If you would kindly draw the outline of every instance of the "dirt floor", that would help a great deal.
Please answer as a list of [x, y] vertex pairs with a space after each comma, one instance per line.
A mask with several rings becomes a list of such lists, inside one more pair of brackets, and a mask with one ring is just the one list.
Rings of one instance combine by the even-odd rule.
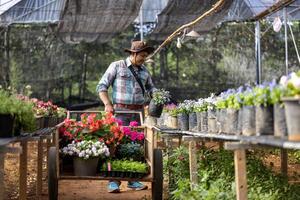
[[[151, 183], [144, 183], [149, 187], [148, 190], [140, 191], [134, 191], [126, 188], [127, 182], [122, 182], [121, 189], [121, 193], [117, 194], [113, 194], [107, 193], [106, 184], [107, 186], [107, 181], [91, 181], [83, 180], [79, 181], [69, 180], [59, 181], [59, 199], [64, 200], [95, 200], [99, 199], [104, 200], [142, 200], [151, 199]], [[19, 155], [15, 154], [7, 154], [5, 161], [5, 186], [6, 190], [5, 195], [8, 200], [18, 199], [18, 179], [19, 175], [18, 171], [19, 167]], [[28, 199], [32, 200], [37, 199], [36, 194], [36, 173], [37, 151], [37, 142], [30, 142], [28, 145], [28, 179], [27, 183], [28, 187]], [[289, 162], [288, 171], [289, 180], [295, 183], [299, 183], [300, 164]], [[263, 159], [265, 163], [273, 168], [276, 173], [280, 173], [280, 159], [279, 155], [271, 155], [271, 154]], [[46, 162], [46, 157], [44, 157], [43, 176], [43, 191], [41, 199], [44, 200], [48, 199], [47, 184]], [[166, 182], [164, 185], [164, 198], [167, 199], [167, 184]], [[211, 146], [218, 148], [218, 144], [212, 142]], [[18, 144], [14, 145], [18, 147]], [[173, 145], [177, 147], [177, 144]]]

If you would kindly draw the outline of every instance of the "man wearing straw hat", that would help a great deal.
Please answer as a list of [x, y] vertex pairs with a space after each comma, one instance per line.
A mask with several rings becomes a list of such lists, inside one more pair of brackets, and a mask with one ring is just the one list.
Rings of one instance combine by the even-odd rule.
[[[154, 51], [154, 48], [147, 45], [146, 42], [140, 41], [133, 41], [130, 49], [125, 49], [125, 52], [130, 53], [130, 56], [123, 60], [116, 61], [111, 63], [99, 82], [96, 89], [99, 94], [100, 98], [104, 104], [106, 112], [113, 112], [116, 110], [129, 111], [127, 110], [143, 111], [147, 94], [151, 95], [155, 88], [150, 74], [144, 65], [143, 65], [148, 55]], [[119, 119], [123, 121], [123, 125], [129, 125], [129, 121], [139, 121], [139, 115], [135, 114], [125, 114], [116, 116]], [[116, 193], [120, 192], [119, 185], [120, 187], [120, 182], [116, 181], [110, 181], [108, 185], [108, 191], [112, 193]], [[139, 182], [128, 182], [128, 187], [137, 190], [143, 190], [148, 187]], [[108, 88], [112, 85], [112, 102], [108, 95]]]

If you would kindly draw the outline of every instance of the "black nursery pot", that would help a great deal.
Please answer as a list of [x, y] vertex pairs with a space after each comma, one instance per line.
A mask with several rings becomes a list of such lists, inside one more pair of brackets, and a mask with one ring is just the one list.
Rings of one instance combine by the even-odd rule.
[[156, 105], [153, 100], [151, 100], [149, 105], [148, 110], [149, 116], [150, 116], [158, 118], [161, 116], [163, 108], [163, 104], [160, 105]]
[[177, 117], [178, 121], [178, 125], [179, 129], [185, 131], [189, 130], [189, 115], [185, 113], [180, 113], [180, 115], [179, 113]]
[[0, 138], [12, 137], [15, 136], [15, 131], [14, 127], [15, 123], [14, 124], [15, 120], [14, 117], [9, 114], [0, 114]]

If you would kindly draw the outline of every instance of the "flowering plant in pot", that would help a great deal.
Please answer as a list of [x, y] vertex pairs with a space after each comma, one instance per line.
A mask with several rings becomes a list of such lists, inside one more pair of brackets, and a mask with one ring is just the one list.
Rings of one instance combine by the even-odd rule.
[[180, 103], [178, 106], [177, 110], [178, 128], [184, 131], [190, 130], [189, 129], [189, 113], [191, 113], [192, 112], [194, 107], [193, 106], [195, 101], [191, 100], [184, 100], [184, 102]]
[[73, 119], [65, 119], [64, 125], [60, 127], [59, 131], [61, 136], [66, 143], [70, 143], [70, 141], [94, 140], [103, 141], [110, 148], [112, 156], [113, 156], [116, 148], [121, 142], [124, 136], [124, 133], [122, 129], [121, 122], [114, 117], [112, 113], [101, 113], [97, 114], [81, 114], [81, 121], [77, 121]]
[[32, 110], [33, 106], [32, 103], [28, 102], [24, 102], [18, 99], [15, 94], [12, 94], [5, 90], [0, 88], [0, 103], [1, 101], [0, 108], [0, 137], [9, 137], [16, 136], [20, 134], [21, 130], [26, 131], [31, 131], [35, 130], [35, 121], [34, 114]]
[[89, 140], [84, 140], [82, 141], [78, 141], [76, 142], [74, 141], [61, 149], [61, 153], [65, 155], [72, 156], [74, 157], [74, 174], [77, 176], [92, 176], [96, 175], [97, 168], [98, 162], [100, 158], [104, 159], [108, 157], [110, 154], [108, 147], [104, 144], [104, 142]]
[[178, 112], [177, 105], [176, 105], [172, 103], [170, 104], [168, 104], [164, 106], [163, 112], [167, 113], [168, 114], [167, 117], [165, 124], [167, 126], [171, 128], [177, 129], [178, 128], [177, 117]]
[[271, 95], [271, 91], [276, 85], [276, 84], [275, 80], [270, 83], [266, 83], [259, 85], [253, 88], [255, 97], [254, 99], [254, 103], [256, 107], [255, 117], [256, 121], [256, 134], [259, 135], [273, 135], [274, 133], [274, 126], [273, 107], [273, 103]]
[[281, 77], [280, 83], [283, 87], [284, 88], [284, 92], [282, 100], [284, 102], [286, 118], [287, 125], [288, 131], [288, 139], [294, 141], [300, 141], [300, 70], [296, 73], [294, 72], [286, 76]]
[[171, 96], [169, 92], [163, 89], [159, 89], [155, 91], [154, 91], [152, 95], [152, 98], [149, 105], [149, 116], [155, 117], [159, 118], [161, 114], [163, 109], [163, 105], [170, 101]]

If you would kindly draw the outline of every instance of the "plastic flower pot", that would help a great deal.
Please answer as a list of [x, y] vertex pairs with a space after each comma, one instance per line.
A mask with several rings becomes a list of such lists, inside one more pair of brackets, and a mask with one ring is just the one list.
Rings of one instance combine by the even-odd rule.
[[257, 106], [256, 109], [256, 117], [255, 115], [256, 121], [256, 133], [258, 136], [263, 135], [273, 135], [274, 133], [274, 129], [273, 110], [273, 106], [266, 106], [268, 107], [261, 106]]
[[202, 115], [201, 117], [201, 112], [196, 112], [197, 122], [197, 126], [196, 130], [199, 131], [201, 131], [201, 122], [202, 120], [201, 119]]
[[163, 112], [161, 116], [162, 120], [163, 120], [163, 124], [164, 126], [168, 126], [168, 121], [170, 114], [166, 112]]
[[246, 136], [252, 136], [256, 134], [255, 123], [256, 123], [255, 118], [255, 107], [253, 106], [244, 106], [242, 109], [243, 114], [242, 121], [242, 134]]
[[177, 115], [178, 122], [178, 126], [180, 130], [186, 131], [189, 130], [189, 121], [188, 117], [189, 118], [188, 114], [184, 113], [181, 113]]
[[288, 139], [292, 141], [300, 141], [300, 99], [299, 97], [297, 98], [283, 98], [283, 100], [285, 108], [285, 113], [287, 126], [288, 132]]
[[197, 131], [197, 116], [195, 112], [191, 112], [193, 113], [189, 113], [189, 130], [192, 131]]
[[201, 131], [207, 131], [208, 129], [208, 113], [206, 112], [201, 112], [200, 116], [201, 114]]
[[155, 104], [153, 100], [151, 100], [148, 108], [148, 112], [149, 116], [155, 117], [158, 118], [161, 116], [163, 108], [163, 104], [157, 105]]
[[225, 128], [224, 132], [228, 134], [235, 134], [233, 135], [237, 134], [238, 120], [238, 112], [239, 114], [238, 110], [232, 109], [226, 109], [226, 114], [225, 118], [226, 116], [224, 123], [225, 121], [225, 125], [224, 129]]
[[99, 159], [98, 157], [94, 158], [92, 158], [85, 160], [81, 158], [77, 157], [74, 157], [73, 163], [74, 167], [74, 172], [75, 176], [95, 176], [97, 171], [97, 167]]
[[208, 113], [208, 132], [211, 132], [216, 133], [217, 131], [217, 126], [216, 121], [217, 123], [216, 116], [216, 111], [214, 110], [209, 110]]
[[275, 104], [274, 107], [274, 136], [276, 137], [283, 138], [287, 136], [287, 129], [285, 113], [285, 109], [283, 105]]
[[9, 114], [0, 114], [0, 138], [13, 137], [14, 135], [14, 127], [15, 121], [14, 117]]

